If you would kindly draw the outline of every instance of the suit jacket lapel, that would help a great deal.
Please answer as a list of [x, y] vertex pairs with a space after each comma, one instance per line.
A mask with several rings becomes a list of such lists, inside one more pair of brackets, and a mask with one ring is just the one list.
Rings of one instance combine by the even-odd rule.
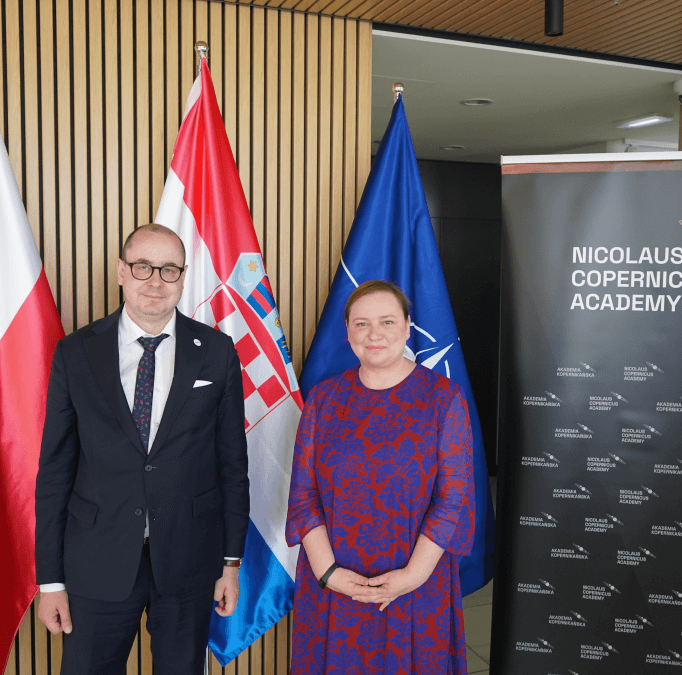
[[86, 354], [96, 380], [100, 387], [113, 412], [124, 431], [138, 450], [146, 456], [146, 452], [142, 444], [139, 432], [133, 420], [121, 383], [119, 360], [118, 337], [118, 327], [121, 308], [102, 320], [93, 327], [93, 335], [85, 339], [83, 343]]
[[174, 374], [172, 384], [159, 427], [150, 451], [150, 457], [161, 447], [179, 413], [192, 390], [204, 360], [206, 345], [198, 340], [189, 320], [178, 311], [176, 321], [176, 345]]

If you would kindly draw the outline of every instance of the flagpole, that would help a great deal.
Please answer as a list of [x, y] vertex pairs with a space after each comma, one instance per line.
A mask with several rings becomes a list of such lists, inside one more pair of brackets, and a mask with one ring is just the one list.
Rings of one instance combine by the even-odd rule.
[[[199, 41], [195, 43], [195, 50], [197, 53], [198, 58], [197, 63], [197, 78], [201, 73], [201, 67], [202, 59], [207, 59], [207, 55], [209, 48], [207, 43], [203, 41]], [[210, 649], [207, 645], [204, 666], [204, 675], [210, 675]]]
[[195, 50], [198, 56], [197, 69], [197, 76], [199, 76], [201, 72], [201, 63], [202, 59], [206, 58], [209, 50], [208, 44], [203, 41], [199, 41], [195, 43]]
[[399, 95], [401, 97], [404, 91], [404, 86], [401, 82], [397, 82], [392, 85], [392, 88], [394, 96], [394, 104], [397, 100]]

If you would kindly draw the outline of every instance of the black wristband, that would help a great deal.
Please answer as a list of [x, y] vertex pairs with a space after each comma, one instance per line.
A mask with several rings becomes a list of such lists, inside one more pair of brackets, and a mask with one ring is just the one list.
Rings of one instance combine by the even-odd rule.
[[318, 581], [318, 586], [322, 589], [326, 588], [327, 583], [332, 573], [339, 567], [337, 563], [333, 563]]

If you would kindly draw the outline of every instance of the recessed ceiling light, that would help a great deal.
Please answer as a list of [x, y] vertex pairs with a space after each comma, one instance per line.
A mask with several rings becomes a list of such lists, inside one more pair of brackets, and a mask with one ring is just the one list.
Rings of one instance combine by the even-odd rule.
[[456, 145], [452, 144], [454, 145], [441, 146], [441, 149], [449, 151], [460, 150], [464, 149], [464, 146], [460, 145]]
[[642, 117], [630, 120], [618, 124], [616, 128], [623, 129], [628, 129], [645, 127], [667, 122], [674, 120], [672, 116], [663, 114], [653, 113]]
[[493, 101], [491, 99], [483, 98], [476, 98], [472, 99], [464, 100], [460, 102], [462, 105], [471, 106], [484, 106], [493, 104]]

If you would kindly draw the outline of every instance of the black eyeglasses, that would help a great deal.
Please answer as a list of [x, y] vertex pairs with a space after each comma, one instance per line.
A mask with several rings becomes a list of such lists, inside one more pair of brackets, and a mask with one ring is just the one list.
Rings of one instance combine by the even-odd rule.
[[184, 269], [173, 264], [169, 264], [162, 266], [154, 266], [148, 263], [142, 262], [137, 262], [131, 263], [123, 260], [123, 262], [130, 267], [132, 276], [138, 280], [147, 280], [151, 278], [155, 270], [159, 271], [160, 278], [165, 282], [170, 283], [174, 283], [178, 281]]

